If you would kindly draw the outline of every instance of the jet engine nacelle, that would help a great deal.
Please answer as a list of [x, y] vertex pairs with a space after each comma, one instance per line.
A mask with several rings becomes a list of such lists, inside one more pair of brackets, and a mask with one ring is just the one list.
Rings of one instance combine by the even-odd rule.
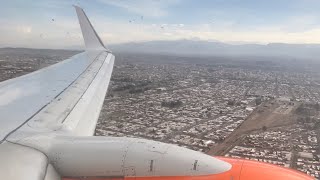
[[51, 164], [52, 164], [62, 177], [142, 177], [187, 176], [203, 176], [207, 175], [218, 174], [229, 171], [232, 166], [228, 163], [199, 152], [180, 147], [175, 145], [162, 143], [148, 140], [122, 137], [72, 137], [60, 136], [50, 137], [44, 136], [38, 137], [28, 138], [18, 143], [35, 148], [47, 155]]

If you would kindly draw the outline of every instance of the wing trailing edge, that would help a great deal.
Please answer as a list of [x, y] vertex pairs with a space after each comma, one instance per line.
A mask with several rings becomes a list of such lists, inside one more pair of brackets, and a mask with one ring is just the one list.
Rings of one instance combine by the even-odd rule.
[[109, 51], [105, 46], [100, 38], [93, 27], [87, 16], [83, 10], [83, 9], [79, 7], [74, 5], [78, 18], [85, 44], [86, 50], [105, 50]]

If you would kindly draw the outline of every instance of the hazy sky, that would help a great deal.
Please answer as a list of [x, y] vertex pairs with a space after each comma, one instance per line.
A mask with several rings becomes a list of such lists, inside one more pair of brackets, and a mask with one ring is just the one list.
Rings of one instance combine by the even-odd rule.
[[41, 48], [64, 48], [81, 46], [83, 44], [79, 26], [72, 4], [77, 4], [84, 8], [96, 30], [106, 44], [141, 41], [160, 40], [192, 39], [213, 40], [235, 43], [260, 43], [264, 44], [272, 42], [295, 43], [320, 43], [320, 0], [314, 0], [89, 0], [15, 0], [2, 0], [0, 8], [0, 46], [30, 47]]

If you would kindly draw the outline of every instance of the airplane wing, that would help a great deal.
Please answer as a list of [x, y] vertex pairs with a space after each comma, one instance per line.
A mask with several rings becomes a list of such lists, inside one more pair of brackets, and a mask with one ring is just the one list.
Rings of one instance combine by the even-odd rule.
[[13, 135], [25, 136], [25, 134], [37, 132], [51, 132], [78, 135], [93, 135], [95, 128], [108, 86], [113, 68], [114, 56], [104, 45], [91, 24], [83, 10], [75, 6], [85, 43], [86, 51], [54, 65], [37, 71], [30, 74], [0, 83], [0, 142], [4, 141], [8, 136]]

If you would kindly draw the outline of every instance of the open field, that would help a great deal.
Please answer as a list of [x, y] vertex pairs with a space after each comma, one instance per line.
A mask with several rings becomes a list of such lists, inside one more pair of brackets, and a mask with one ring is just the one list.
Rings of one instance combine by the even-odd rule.
[[224, 155], [231, 149], [242, 141], [245, 136], [253, 132], [257, 131], [261, 131], [272, 128], [284, 126], [296, 123], [296, 118], [293, 113], [296, 108], [301, 104], [297, 102], [289, 105], [290, 102], [283, 102], [276, 100], [269, 100], [256, 108], [236, 130], [232, 133], [221, 143], [209, 150], [206, 154], [215, 155]]

